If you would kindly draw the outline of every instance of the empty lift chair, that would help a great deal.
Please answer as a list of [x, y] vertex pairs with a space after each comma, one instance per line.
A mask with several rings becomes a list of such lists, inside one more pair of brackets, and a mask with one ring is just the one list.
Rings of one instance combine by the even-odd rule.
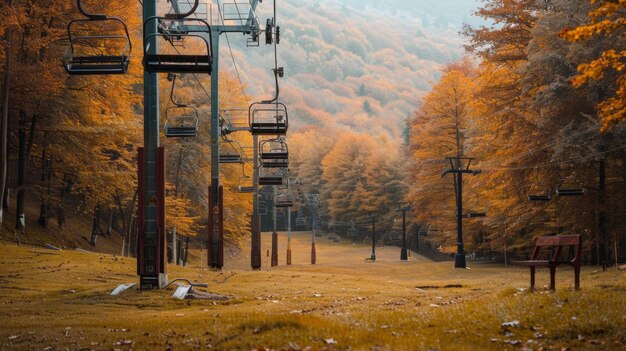
[[582, 186], [574, 187], [565, 187], [561, 185], [557, 187], [556, 192], [557, 196], [561, 197], [562, 196], [580, 196], [584, 195], [584, 189]]
[[278, 102], [256, 102], [250, 105], [248, 113], [250, 132], [254, 135], [285, 135], [288, 129], [288, 115], [286, 106], [282, 103]]
[[260, 162], [262, 167], [267, 168], [287, 168], [288, 166], [289, 155], [288, 154], [288, 148], [286, 142], [280, 139], [274, 139], [270, 140], [264, 140], [259, 143], [259, 156]]
[[167, 108], [165, 113], [166, 117], [164, 128], [164, 133], [166, 137], [193, 137], [197, 136], [199, 121], [199, 115], [197, 110], [195, 107], [187, 105], [175, 105]]
[[103, 14], [95, 14], [87, 13], [82, 7], [81, 0], [77, 0], [78, 10], [87, 18], [74, 20], [68, 24], [67, 29], [69, 40], [69, 45], [63, 57], [63, 65], [68, 74], [75, 75], [90, 75], [123, 74], [127, 73], [129, 65], [129, 59], [132, 47], [127, 26], [122, 20], [116, 17], [109, 17]]
[[294, 203], [293, 198], [289, 193], [285, 193], [277, 195], [275, 202], [275, 207], [280, 208], [288, 208], [293, 207]]
[[259, 172], [258, 185], [283, 185], [283, 174], [282, 169], [275, 170], [269, 169], [260, 166]]
[[549, 190], [545, 193], [529, 193], [528, 196], [528, 200], [531, 201], [537, 201], [535, 202], [544, 201], [550, 201], [552, 196], [550, 190]]
[[[175, 14], [169, 14], [164, 17], [154, 16], [147, 19], [144, 23], [144, 34], [149, 23], [156, 22], [159, 29], [157, 33], [151, 34], [144, 37], [144, 66], [146, 71], [151, 72], [180, 73], [197, 73], [212, 74], [211, 32], [210, 25], [204, 20], [193, 18], [185, 18]], [[180, 53], [178, 42], [194, 40], [198, 45], [197, 53]], [[151, 38], [161, 39], [157, 45], [158, 49], [153, 51], [148, 42]], [[170, 26], [164, 25], [170, 20]]]

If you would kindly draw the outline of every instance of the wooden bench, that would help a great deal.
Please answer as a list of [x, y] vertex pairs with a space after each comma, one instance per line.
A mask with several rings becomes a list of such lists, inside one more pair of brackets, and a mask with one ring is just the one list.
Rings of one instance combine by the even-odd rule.
[[[574, 269], [575, 289], [579, 289], [581, 262], [582, 239], [580, 235], [563, 235], [559, 236], [547, 236], [538, 238], [530, 260], [524, 261], [514, 261], [513, 264], [517, 265], [530, 267], [530, 291], [534, 291], [535, 281], [535, 268], [549, 268], [550, 272], [550, 289], [555, 291], [555, 276], [557, 266], [564, 264], [571, 265]], [[564, 246], [573, 246], [575, 251], [573, 260], [560, 260], [561, 251]], [[542, 247], [552, 247], [552, 254], [548, 260], [541, 260], [537, 258]]]

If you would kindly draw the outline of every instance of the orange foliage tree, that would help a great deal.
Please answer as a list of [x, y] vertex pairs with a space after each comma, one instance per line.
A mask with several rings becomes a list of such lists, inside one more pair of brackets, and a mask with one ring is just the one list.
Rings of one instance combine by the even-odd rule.
[[603, 37], [607, 38], [617, 45], [613, 48], [605, 50], [595, 59], [586, 63], [581, 63], [578, 67], [579, 75], [572, 79], [572, 84], [578, 88], [592, 80], [598, 80], [606, 77], [613, 82], [613, 92], [599, 103], [597, 107], [599, 116], [602, 121], [604, 130], [608, 129], [617, 124], [626, 120], [626, 51], [624, 37], [624, 29], [626, 29], [626, 1], [622, 0], [617, 1], [595, 0], [590, 0], [590, 3], [596, 5], [589, 13], [590, 23], [571, 29], [566, 29], [561, 32], [561, 36], [572, 42], [589, 41], [594, 38]]

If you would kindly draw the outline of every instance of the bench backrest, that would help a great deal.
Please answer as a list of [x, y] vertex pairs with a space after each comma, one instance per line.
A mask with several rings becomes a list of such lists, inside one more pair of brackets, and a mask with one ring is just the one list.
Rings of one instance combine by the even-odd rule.
[[536, 246], [557, 246], [572, 245], [576, 246], [581, 244], [581, 235], [563, 235], [561, 236], [549, 236], [539, 237], [536, 242]]
[[556, 250], [554, 250], [551, 260], [556, 261], [560, 254], [563, 246], [575, 246], [576, 248], [574, 257], [571, 262], [574, 263], [579, 264], [581, 259], [582, 244], [581, 235], [561, 235], [559, 236], [549, 236], [539, 237], [536, 242], [536, 245], [531, 257], [531, 260], [536, 260], [541, 246], [542, 247], [547, 246], [556, 246]]

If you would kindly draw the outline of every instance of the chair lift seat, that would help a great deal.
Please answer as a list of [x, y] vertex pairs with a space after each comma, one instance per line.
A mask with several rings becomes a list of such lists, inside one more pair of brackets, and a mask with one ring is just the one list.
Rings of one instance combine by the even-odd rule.
[[252, 186], [238, 186], [240, 187], [238, 189], [240, 193], [250, 193], [254, 192], [254, 187]]
[[529, 194], [528, 196], [528, 200], [531, 201], [549, 201], [551, 200], [551, 196], [549, 195], [533, 195]]
[[254, 135], [282, 135], [286, 134], [287, 130], [287, 125], [283, 123], [268, 123], [254, 122], [250, 124], [251, 133]]
[[284, 208], [293, 207], [293, 202], [289, 200], [280, 200], [275, 203], [275, 207], [280, 208]]
[[219, 155], [219, 163], [240, 163], [242, 162], [241, 157], [240, 155], [236, 154], [221, 154], [223, 155]]
[[277, 152], [271, 151], [273, 152], [262, 152], [260, 156], [262, 160], [279, 160], [288, 159], [288, 152]]
[[259, 177], [259, 185], [282, 185], [283, 183], [283, 177], [269, 176], [265, 177]]
[[267, 168], [287, 168], [288, 166], [288, 160], [273, 160], [269, 161], [265, 160], [266, 161], [261, 161], [262, 165], [262, 167]]
[[557, 188], [556, 192], [558, 196], [579, 196], [584, 195], [584, 189], [582, 188], [565, 189], [561, 189]]
[[[129, 59], [132, 49], [132, 45], [127, 27], [124, 21], [116, 17], [111, 17], [101, 14], [90, 14], [85, 12], [82, 8], [79, 0], [78, 3], [79, 10], [89, 18], [85, 19], [79, 19], [71, 21], [67, 26], [67, 30], [69, 41], [69, 45], [63, 57], [63, 66], [67, 73], [73, 75], [93, 75], [116, 74], [124, 74], [128, 72], [129, 64]], [[79, 35], [75, 35], [75, 30], [72, 25], [79, 24], [92, 24], [95, 22], [114, 22], [119, 24], [123, 30], [123, 34]], [[106, 43], [105, 47], [111, 48], [110, 43], [122, 40], [124, 44], [123, 48], [119, 48], [118, 55], [91, 55], [83, 53], [80, 47], [96, 47], [100, 44]]]
[[123, 74], [127, 73], [129, 65], [129, 57], [125, 55], [120, 56], [71, 56], [64, 64], [65, 69], [69, 74], [78, 75], [114, 74]]
[[166, 126], [164, 129], [165, 136], [168, 137], [196, 137], [197, 135], [198, 128], [195, 126], [188, 126], [180, 127]]

